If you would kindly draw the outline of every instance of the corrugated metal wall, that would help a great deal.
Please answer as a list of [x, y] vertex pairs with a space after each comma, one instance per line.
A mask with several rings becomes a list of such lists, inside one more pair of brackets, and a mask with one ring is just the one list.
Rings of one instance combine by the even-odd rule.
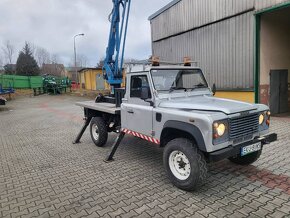
[[172, 7], [165, 11], [161, 14], [153, 19], [151, 21], [152, 40], [157, 41], [166, 37], [198, 27], [232, 16], [233, 16], [251, 9], [259, 10], [279, 4], [287, 2], [290, 2], [289, 0], [182, 0]]
[[245, 11], [254, 8], [254, 0], [183, 0], [178, 3], [164, 12], [160, 15], [153, 19], [151, 23], [152, 35], [153, 42], [169, 36], [185, 31], [222, 19]]
[[266, 9], [264, 8], [272, 7], [279, 4], [283, 3], [290, 2], [289, 0], [256, 0], [255, 5], [256, 10], [257, 10]]
[[254, 53], [253, 49], [254, 41], [254, 20], [253, 11], [245, 14], [195, 30], [157, 42], [153, 42], [153, 54], [159, 56], [163, 60], [180, 62], [184, 56], [189, 56], [193, 59], [199, 62], [199, 66], [203, 69], [207, 78], [211, 84], [216, 83], [217, 87], [222, 89], [245, 88], [253, 88], [253, 67]]
[[255, 11], [267, 8], [281, 3], [290, 2], [290, 0], [182, 0], [173, 6], [151, 20], [152, 42], [153, 55], [159, 56], [162, 60], [180, 62], [184, 56], [189, 56], [193, 59], [199, 61], [199, 65], [204, 71], [210, 84], [216, 83], [217, 87], [223, 89], [254, 89], [254, 35], [254, 15]]

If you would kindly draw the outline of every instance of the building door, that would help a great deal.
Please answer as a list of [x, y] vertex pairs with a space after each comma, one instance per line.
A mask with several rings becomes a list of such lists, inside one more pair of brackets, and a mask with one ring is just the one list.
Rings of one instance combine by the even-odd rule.
[[277, 114], [284, 113], [288, 112], [288, 70], [271, 70], [270, 73], [270, 107], [272, 114]]
[[104, 90], [105, 88], [105, 82], [103, 76], [101, 74], [97, 74], [96, 77], [96, 89], [99, 90]]

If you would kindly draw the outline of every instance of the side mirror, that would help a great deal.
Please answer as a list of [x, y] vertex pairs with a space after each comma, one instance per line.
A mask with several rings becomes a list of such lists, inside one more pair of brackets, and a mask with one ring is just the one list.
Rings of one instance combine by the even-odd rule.
[[149, 87], [142, 87], [141, 90], [141, 99], [143, 100], [147, 100], [149, 97]]
[[214, 82], [212, 89], [213, 95], [217, 94], [216, 93], [216, 84]]

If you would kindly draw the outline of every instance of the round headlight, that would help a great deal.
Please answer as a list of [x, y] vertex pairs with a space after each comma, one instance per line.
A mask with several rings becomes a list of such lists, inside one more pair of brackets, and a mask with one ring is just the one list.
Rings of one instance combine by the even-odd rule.
[[264, 115], [262, 114], [260, 114], [259, 119], [259, 124], [261, 125], [264, 121]]
[[219, 125], [218, 123], [214, 123], [214, 128], [217, 129]]
[[221, 123], [221, 125], [220, 123], [216, 129], [217, 134], [220, 136], [222, 136], [225, 132], [226, 128], [225, 124]]

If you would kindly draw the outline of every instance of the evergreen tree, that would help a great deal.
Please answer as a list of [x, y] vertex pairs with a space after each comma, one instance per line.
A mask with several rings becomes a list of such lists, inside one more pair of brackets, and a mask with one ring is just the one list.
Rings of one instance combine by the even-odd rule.
[[32, 76], [39, 75], [40, 71], [36, 61], [33, 56], [32, 53], [31, 49], [28, 43], [26, 42], [24, 47], [22, 51], [19, 54], [16, 65], [16, 74], [19, 75], [28, 76]]

